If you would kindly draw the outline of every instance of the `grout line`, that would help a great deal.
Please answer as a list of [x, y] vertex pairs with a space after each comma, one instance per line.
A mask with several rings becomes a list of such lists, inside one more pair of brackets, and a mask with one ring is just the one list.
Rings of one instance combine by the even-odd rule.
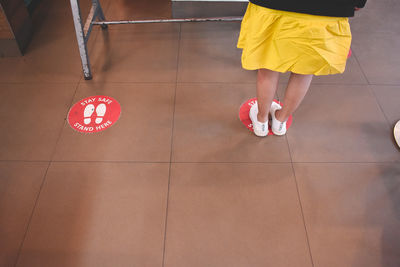
[[0, 162], [11, 162], [26, 163], [43, 163], [47, 162], [46, 163], [50, 161], [48, 160], [0, 160]]
[[50, 161], [42, 160], [0, 160], [0, 162], [51, 162], [49, 163], [54, 162], [53, 159], [54, 156], [60, 139], [61, 139], [62, 133], [64, 129], [66, 124], [67, 124], [69, 109], [73, 104], [74, 99], [80, 83], [83, 77], [82, 75], [79, 80], [76, 84], [75, 86], [75, 90], [72, 96], [67, 112], [64, 117], [64, 122], [60, 128], [60, 132], [59, 133], [52, 152], [51, 153], [50, 157]]
[[167, 161], [106, 161], [95, 161], [85, 160], [79, 161], [61, 160], [52, 160], [53, 163], [115, 163], [138, 164], [168, 164], [171, 162]]
[[[285, 162], [286, 161], [278, 162], [264, 162], [250, 161], [246, 162], [240, 161], [236, 162], [224, 161], [217, 162], [217, 161], [213, 162], [195, 161], [133, 161], [125, 160], [127, 161], [119, 160], [114, 160], [116, 161], [110, 160], [77, 160], [76, 161], [70, 160], [51, 160], [52, 163], [110, 163], [133, 164], [171, 164], [169, 163], [176, 164], [271, 164], [269, 165], [278, 164], [286, 164], [290, 163], [297, 164], [387, 164], [398, 163], [398, 161], [390, 161], [368, 162], [358, 161], [350, 162], [352, 161], [340, 162], [333, 161], [327, 162], [311, 162], [313, 161], [305, 162], [289, 162], [291, 161]], [[36, 163], [34, 162], [40, 163], [49, 162], [49, 160], [0, 160], [0, 162], [25, 162]]]
[[66, 125], [68, 124], [68, 117], [69, 111], [72, 106], [78, 89], [81, 81], [83, 77], [83, 75], [82, 75], [76, 85], [74, 93], [72, 95], [70, 103], [68, 107], [67, 113], [66, 113], [64, 118], [64, 122], [60, 130], [60, 132], [57, 139], [50, 157], [50, 162], [53, 162], [53, 159], [57, 149], [58, 144], [62, 136], [62, 134]]
[[[233, 82], [184, 82], [164, 81], [105, 81], [91, 80], [90, 83], [93, 84], [99, 83], [100, 84], [225, 84], [229, 85], [233, 84], [244, 85], [254, 85], [257, 83], [253, 82], [241, 82], [237, 83]], [[364, 84], [359, 84], [362, 85], [366, 85]], [[2, 84], [1, 81], [0, 84]]]
[[282, 162], [258, 162], [254, 161], [250, 162], [211, 162], [182, 162], [176, 161], [178, 162], [173, 162], [171, 163], [178, 164], [271, 164], [269, 165], [276, 164], [286, 164], [290, 163], [297, 164], [381, 164], [398, 163], [398, 161], [391, 161], [371, 162], [348, 162], [350, 161], [344, 162], [337, 162], [333, 161], [329, 162]]
[[364, 77], [368, 84], [368, 85], [372, 85], [371, 84], [361, 65], [354, 50], [352, 50], [352, 57], [353, 55], [355, 59]]
[[26, 239], [27, 233], [28, 233], [31, 222], [39, 200], [42, 190], [43, 187], [46, 180], [47, 174], [51, 164], [51, 162], [48, 162], [48, 165], [46, 170], [44, 174], [42, 182], [40, 186], [39, 191], [35, 200], [34, 205], [31, 212], [26, 229], [20, 246], [18, 250], [18, 251], [14, 267], [17, 266], [24, 243]]
[[[380, 104], [379, 100], [376, 95], [373, 89], [374, 88], [369, 88], [369, 89], [374, 97], [376, 102], [380, 109], [390, 129], [392, 126], [383, 109], [381, 104]], [[367, 76], [364, 71], [355, 53], [354, 52], [354, 57], [365, 78], [370, 86], [372, 85], [368, 79]], [[374, 84], [373, 86], [378, 86]]]
[[389, 129], [392, 129], [392, 126], [389, 119], [388, 118], [381, 104], [380, 103], [378, 98], [374, 90], [372, 89], [374, 88], [369, 88], [369, 89], [374, 97], [376, 102], [384, 117], [389, 127]]
[[29, 84], [38, 85], [36, 84], [52, 85], [50, 84], [59, 85], [67, 85], [76, 84], [77, 80], [79, 80], [81, 76], [81, 74], [77, 79], [76, 81], [70, 81], [72, 82], [64, 81], [43, 81], [24, 81], [6, 82], [0, 82], [1, 85], [14, 85]]
[[[172, 81], [104, 81], [92, 80], [88, 82], [95, 84], [95, 83], [108, 84], [176, 84]], [[77, 82], [75, 81], [42, 81], [17, 81], [13, 82], [10, 81], [6, 82], [0, 82], [1, 85], [28, 84], [26, 83], [33, 84], [73, 84]], [[313, 82], [314, 85], [327, 85], [350, 86], [363, 86], [367, 85], [382, 86], [386, 86], [399, 87], [400, 84], [391, 84], [369, 83], [333, 83], [317, 82]], [[234, 84], [253, 85], [257, 83], [253, 82], [241, 82], [237, 83], [228, 81], [227, 82], [223, 81], [218, 82], [214, 81], [213, 82], [207, 81], [191, 81], [189, 82], [181, 81], [177, 84]], [[287, 82], [279, 82], [279, 85], [283, 85], [287, 84]], [[97, 40], [98, 34], [93, 38], [95, 38], [94, 42]], [[81, 73], [79, 78], [82, 78], [83, 74]]]
[[[109, 85], [116, 84], [120, 85], [129, 84], [175, 84], [175, 82], [171, 81], [147, 81], [149, 82], [143, 81], [104, 81], [94, 80], [94, 79], [89, 81], [86, 83], [94, 84], [111, 84]], [[85, 83], [81, 83], [84, 84], [86, 84]], [[94, 74], [93, 75], [94, 77]]]
[[[227, 161], [215, 162], [190, 161], [183, 162], [181, 161], [134, 161], [125, 160], [127, 161], [121, 160], [65, 160], [51, 160], [51, 162], [56, 163], [111, 163], [144, 164], [165, 164], [169, 163], [178, 164], [287, 164], [292, 162], [258, 162], [254, 161], [244, 162], [231, 162]], [[47, 160], [0, 160], [0, 162], [50, 162]], [[306, 162], [309, 163], [325, 163], [323, 162]], [[326, 162], [329, 163], [337, 163], [335, 162]], [[367, 162], [359, 162], [362, 163], [369, 163]], [[353, 163], [351, 162], [344, 162], [347, 163]], [[391, 163], [390, 161], [385, 163]]]
[[[91, 80], [90, 83], [93, 84], [99, 83], [104, 84], [176, 84], [172, 81], [105, 81]], [[313, 85], [322, 85], [331, 86], [335, 85], [340, 86], [362, 86], [369, 85], [378, 86], [399, 87], [400, 84], [391, 84], [369, 83], [331, 83], [317, 82], [313, 82]], [[77, 81], [70, 81], [72, 82], [64, 81], [50, 81], [52, 82], [46, 81], [17, 81], [13, 82], [0, 82], [0, 85], [6, 85], [31, 84], [73, 84]], [[224, 84], [228, 85], [232, 84], [245, 85], [255, 85], [255, 82], [241, 82], [237, 83], [233, 82], [223, 82], [225, 81], [217, 82], [200, 81], [182, 82], [176, 82], [179, 84]], [[287, 82], [279, 82], [279, 85], [283, 85], [287, 84]], [[81, 78], [83, 74], [80, 74], [80, 78]]]
[[298, 185], [297, 179], [295, 171], [293, 164], [292, 165], [292, 169], [296, 186], [297, 194], [302, 216], [304, 228], [306, 234], [306, 238], [309, 251], [310, 258], [311, 260], [312, 266], [314, 266], [314, 260], [312, 254], [311, 247], [306, 224], [305, 217], [302, 204], [299, 190]]
[[290, 163], [297, 164], [387, 164], [398, 163], [398, 161], [292, 161], [276, 161], [278, 162], [270, 161], [151, 161], [129, 160], [29, 160], [7, 159], [2, 159], [0, 162], [47, 162], [51, 161], [53, 163], [115, 163], [138, 164], [167, 164], [171, 163], [176, 164], [271, 164], [286, 164]]
[[371, 86], [368, 87], [370, 87], [369, 89], [375, 100], [375, 101], [384, 117], [390, 130], [392, 130], [393, 125], [392, 125], [383, 108], [374, 90]]
[[[105, 81], [91, 80], [90, 83], [95, 84], [99, 83], [100, 84], [176, 84], [172, 81]], [[382, 84], [376, 83], [378, 84], [372, 83], [333, 83], [313, 82], [313, 85], [323, 85], [330, 86], [334, 85], [341, 86], [363, 86], [367, 85], [380, 86], [395, 87], [399, 87], [400, 84]], [[0, 82], [0, 85], [9, 85], [32, 84], [54, 84], [58, 85], [63, 84], [75, 84], [76, 81], [72, 82], [68, 82], [62, 81], [59, 82], [55, 81], [47, 82], [49, 81], [25, 81], [19, 82]], [[179, 84], [196, 84], [194, 85], [201, 84], [224, 84], [229, 85], [233, 84], [244, 85], [255, 85], [255, 82], [241, 82], [237, 83], [233, 82], [213, 82], [201, 81], [199, 82], [194, 81], [190, 82], [176, 82]], [[80, 74], [79, 81], [82, 85], [81, 79], [84, 74]], [[279, 85], [286, 85], [288, 82], [280, 82]]]
[[349, 161], [343, 162], [339, 162], [332, 161], [328, 162], [291, 162], [294, 164], [383, 164], [394, 163], [398, 163], [398, 161], [390, 161], [372, 162], [355, 161], [353, 162]]
[[298, 185], [296, 174], [293, 163], [292, 153], [290, 147], [290, 146], [287, 135], [285, 135], [285, 138], [287, 142], [289, 154], [291, 159], [291, 165], [295, 183], [298, 199], [299, 207], [300, 205], [301, 214], [303, 222], [304, 229], [305, 231], [307, 244], [309, 251], [310, 258], [312, 266], [314, 267], [314, 262], [312, 254], [310, 242], [304, 214], [303, 208], [302, 204], [299, 190]]
[[165, 214], [164, 233], [163, 251], [162, 258], [162, 266], [164, 267], [165, 265], [166, 240], [167, 236], [168, 217], [169, 205], [170, 186], [171, 178], [172, 161], [173, 151], [173, 144], [174, 130], [175, 116], [177, 88], [178, 86], [179, 62], [180, 56], [180, 49], [181, 39], [182, 29], [182, 25], [183, 24], [179, 23], [179, 38], [177, 51], [176, 68], [175, 86], [174, 97], [173, 108], [172, 123], [170, 147], [170, 158], [169, 165], [168, 184], [167, 193], [166, 210]]
[[[82, 75], [76, 85], [76, 87], [74, 93], [70, 102], [69, 109], [70, 107], [71, 108], [73, 106], [75, 97], [76, 97], [77, 92], [82, 80], [83, 80], [83, 75]], [[69, 110], [68, 108], [68, 111], [66, 115], [66, 119], [67, 121], [68, 117]]]
[[220, 161], [209, 162], [203, 161], [184, 161], [186, 162], [180, 161], [174, 161], [171, 163], [178, 164], [287, 164], [292, 162], [259, 162], [255, 161], [251, 162], [238, 162]]
[[379, 86], [394, 87], [399, 87], [400, 85], [400, 84], [382, 84], [376, 83], [378, 84], [372, 83], [370, 83], [370, 85], [375, 86]]
[[365, 78], [368, 82], [369, 86], [370, 84], [369, 88], [368, 88], [374, 97], [377, 104], [386, 121], [389, 128], [389, 130], [391, 130], [393, 126], [392, 126], [390, 121], [387, 116], [373, 88], [371, 88], [371, 84], [372, 86], [380, 86], [375, 84], [373, 85], [369, 82], [369, 81], [363, 69], [362, 68], [360, 63], [355, 53], [354, 56]]

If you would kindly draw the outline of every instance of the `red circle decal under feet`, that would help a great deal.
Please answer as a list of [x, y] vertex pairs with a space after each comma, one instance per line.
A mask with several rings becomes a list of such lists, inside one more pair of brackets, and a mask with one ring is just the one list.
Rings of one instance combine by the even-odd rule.
[[[239, 116], [240, 120], [249, 130], [253, 132], [253, 126], [249, 116], [249, 112], [251, 108], [256, 102], [257, 98], [252, 98], [242, 104], [239, 111]], [[287, 129], [289, 129], [292, 123], [292, 116], [290, 116], [286, 124]], [[272, 130], [271, 132], [271, 127], [269, 127], [269, 131], [268, 135], [273, 135]], [[281, 104], [280, 102], [274, 99], [274, 102]]]

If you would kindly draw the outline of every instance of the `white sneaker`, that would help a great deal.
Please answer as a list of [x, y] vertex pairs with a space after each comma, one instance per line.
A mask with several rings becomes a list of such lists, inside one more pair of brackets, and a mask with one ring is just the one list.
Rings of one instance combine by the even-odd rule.
[[272, 118], [271, 129], [274, 134], [279, 136], [284, 135], [285, 135], [287, 130], [286, 125], [286, 121], [284, 122], [282, 122], [276, 119], [275, 114], [276, 111], [282, 109], [281, 105], [273, 101], [270, 109], [270, 113]]
[[252, 122], [253, 128], [255, 135], [260, 136], [258, 137], [263, 137], [267, 136], [269, 131], [268, 126], [268, 121], [267, 121], [263, 123], [258, 121], [257, 116], [258, 112], [258, 108], [257, 101], [255, 101], [255, 103], [251, 108], [249, 114], [249, 116]]

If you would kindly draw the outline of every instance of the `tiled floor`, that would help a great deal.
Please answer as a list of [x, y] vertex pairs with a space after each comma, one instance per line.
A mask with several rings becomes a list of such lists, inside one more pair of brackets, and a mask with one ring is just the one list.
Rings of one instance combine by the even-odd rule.
[[[240, 51], [235, 46], [240, 24], [233, 23], [174, 24], [111, 26], [108, 31], [94, 30], [89, 45], [94, 80], [83, 80], [68, 1], [43, 0], [34, 16], [35, 34], [24, 58], [0, 58], [0, 267], [56, 267], [60, 266], [77, 267], [103, 266], [228, 267], [278, 266], [289, 267], [400, 267], [400, 149], [396, 148], [392, 135], [393, 124], [400, 119], [400, 24], [398, 20], [400, 4], [399, 0], [369, 0], [367, 7], [351, 20], [354, 35], [353, 54], [343, 75], [316, 78], [303, 104], [294, 116], [294, 122], [286, 137], [256, 138], [238, 120], [238, 106], [255, 95], [255, 73], [241, 70]], [[72, 130], [66, 122], [67, 111], [78, 100], [92, 95], [109, 95], [118, 100], [123, 108], [121, 118], [113, 127], [97, 134], [81, 134]], [[102, 0], [107, 18], [115, 19], [170, 17], [171, 8], [168, 0]], [[288, 76], [283, 74], [277, 95], [282, 98]], [[83, 14], [88, 13], [90, 0], [82, 0]]]

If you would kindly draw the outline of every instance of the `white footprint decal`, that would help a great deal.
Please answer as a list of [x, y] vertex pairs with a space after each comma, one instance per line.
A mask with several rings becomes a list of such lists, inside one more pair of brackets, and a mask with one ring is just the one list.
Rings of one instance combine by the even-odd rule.
[[91, 118], [90, 118], [93, 113], [95, 109], [94, 105], [92, 104], [88, 104], [90, 105], [87, 105], [84, 111], [84, 123], [87, 124], [85, 125], [90, 124], [91, 120]]
[[96, 109], [97, 118], [95, 120], [96, 124], [100, 124], [103, 120], [104, 115], [106, 112], [106, 105], [102, 103], [103, 104], [99, 104]]

